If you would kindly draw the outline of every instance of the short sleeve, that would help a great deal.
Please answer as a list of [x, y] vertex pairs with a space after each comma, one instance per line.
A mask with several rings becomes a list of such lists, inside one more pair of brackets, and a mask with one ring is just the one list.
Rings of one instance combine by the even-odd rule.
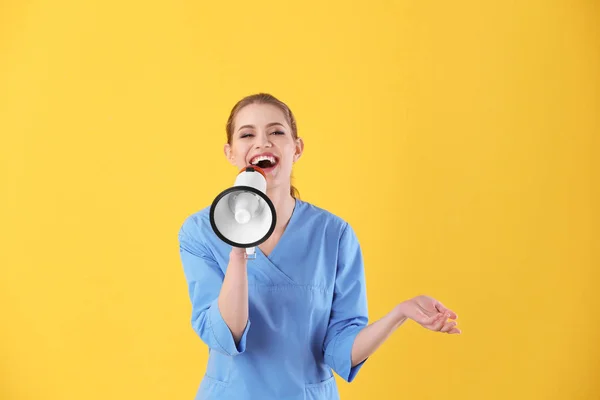
[[341, 377], [348, 382], [352, 382], [366, 360], [353, 367], [351, 359], [352, 349], [356, 336], [368, 323], [368, 314], [365, 276], [362, 252], [357, 238], [351, 226], [346, 224], [342, 232], [339, 243], [337, 268], [331, 314], [324, 344], [324, 354], [326, 363]]
[[191, 233], [190, 222], [186, 222], [181, 228], [178, 235], [179, 239], [180, 254], [192, 307], [191, 323], [194, 330], [202, 340], [210, 349], [232, 356], [245, 352], [247, 334], [250, 327], [249, 319], [240, 341], [236, 343], [232, 333], [222, 317], [218, 305], [218, 297], [224, 279], [224, 275], [218, 264], [210, 252], [199, 241], [194, 239]]

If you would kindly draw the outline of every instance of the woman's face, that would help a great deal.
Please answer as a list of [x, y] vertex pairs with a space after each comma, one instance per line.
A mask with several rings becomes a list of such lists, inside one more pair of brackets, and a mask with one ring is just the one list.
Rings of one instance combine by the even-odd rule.
[[292, 165], [301, 156], [303, 149], [303, 144], [301, 138], [293, 139], [292, 131], [282, 111], [276, 106], [269, 104], [259, 104], [255, 103], [246, 106], [239, 111], [234, 119], [231, 145], [226, 144], [224, 150], [229, 161], [240, 170], [249, 165], [257, 165], [263, 169], [267, 178], [267, 185], [269, 189], [284, 185], [289, 189]]

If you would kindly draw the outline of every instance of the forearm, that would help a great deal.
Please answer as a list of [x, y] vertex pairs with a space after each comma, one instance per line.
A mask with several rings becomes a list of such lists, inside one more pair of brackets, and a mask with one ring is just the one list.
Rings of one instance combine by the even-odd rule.
[[224, 320], [232, 333], [236, 343], [240, 340], [245, 329], [248, 319], [248, 290], [247, 267], [247, 261], [241, 253], [231, 252], [229, 263], [218, 299], [219, 309]]
[[407, 317], [402, 312], [400, 306], [396, 308], [379, 320], [369, 325], [360, 331], [355, 340], [352, 349], [352, 367], [363, 361], [375, 352], [376, 349], [380, 347], [391, 334], [406, 321]]

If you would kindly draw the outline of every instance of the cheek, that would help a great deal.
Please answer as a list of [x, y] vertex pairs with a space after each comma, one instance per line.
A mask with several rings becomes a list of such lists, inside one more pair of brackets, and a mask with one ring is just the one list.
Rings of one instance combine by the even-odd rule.
[[293, 142], [286, 141], [286, 143], [281, 146], [280, 145], [281, 152], [284, 156], [286, 165], [287, 163], [292, 164], [294, 160], [295, 148], [295, 146]]
[[237, 162], [241, 162], [244, 163], [247, 155], [248, 153], [248, 146], [243, 144], [244, 143], [236, 143], [236, 146], [232, 148], [232, 154], [234, 158]]

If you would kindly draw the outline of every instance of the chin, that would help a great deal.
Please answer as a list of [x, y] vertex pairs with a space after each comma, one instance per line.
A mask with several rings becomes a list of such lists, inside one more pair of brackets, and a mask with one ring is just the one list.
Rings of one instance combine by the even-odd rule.
[[271, 188], [279, 186], [283, 183], [277, 173], [277, 170], [274, 174], [272, 173], [267, 174], [267, 182], [268, 188]]

